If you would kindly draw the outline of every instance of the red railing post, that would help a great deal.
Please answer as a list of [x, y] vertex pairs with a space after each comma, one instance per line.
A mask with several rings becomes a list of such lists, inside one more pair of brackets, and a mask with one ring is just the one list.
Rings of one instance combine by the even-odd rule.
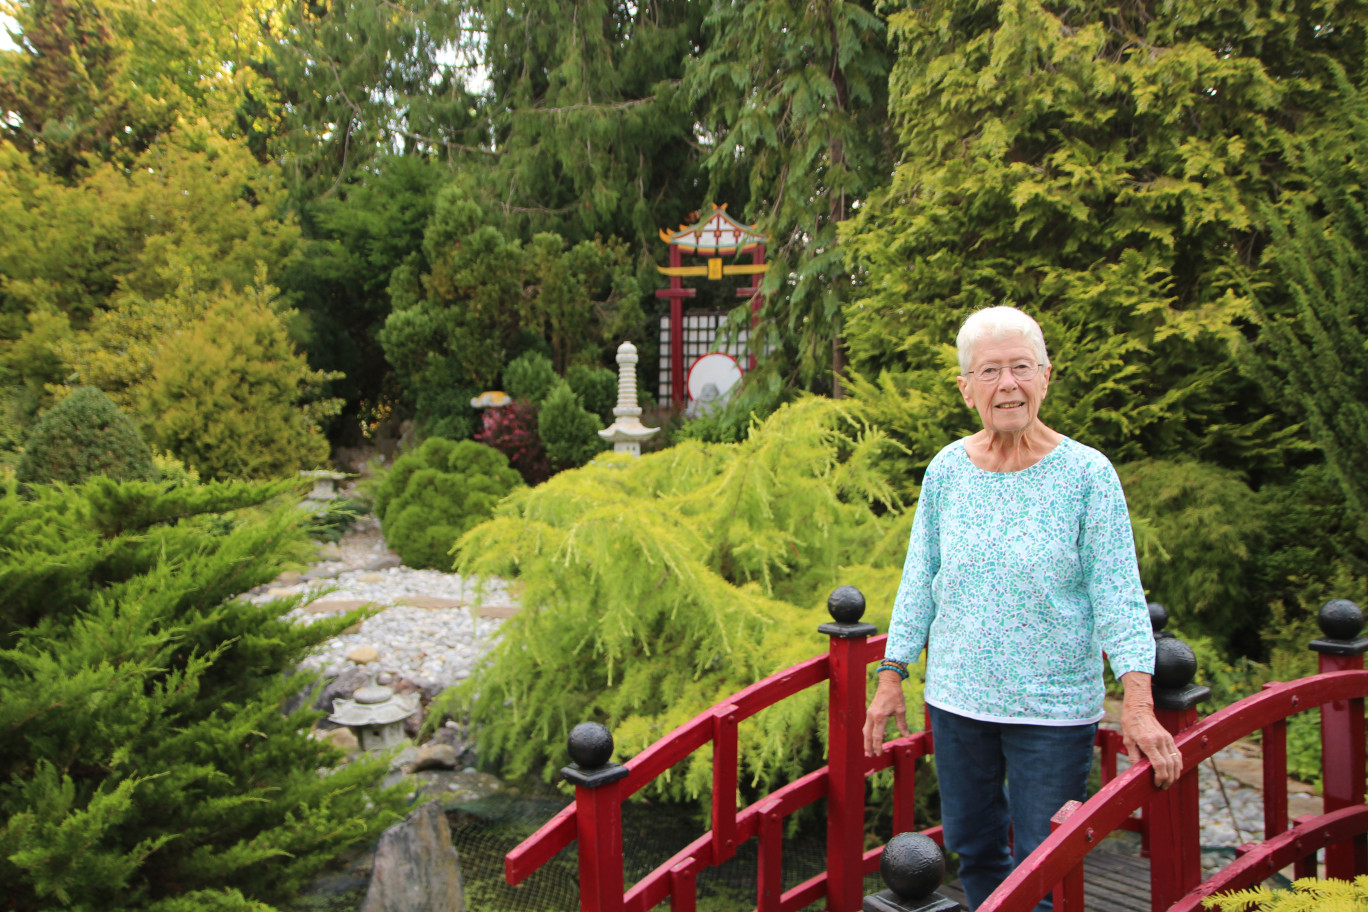
[[828, 912], [859, 912], [862, 903], [865, 790], [865, 758], [863, 752], [862, 731], [867, 695], [864, 647], [869, 636], [877, 632], [874, 626], [860, 621], [866, 606], [863, 596], [855, 587], [841, 586], [831, 593], [827, 605], [834, 622], [821, 625], [819, 631], [829, 636], [828, 764], [827, 849], [827, 882]]
[[[1262, 759], [1262, 791], [1264, 799], [1265, 841], [1273, 838], [1289, 829], [1287, 750], [1287, 719], [1280, 719], [1262, 729], [1260, 740]], [[1263, 685], [1263, 691], [1277, 686], [1276, 682], [1270, 682]]]
[[[1053, 892], [1053, 909], [1057, 912], [1084, 912], [1084, 875], [1082, 862], [1070, 870]], [[1077, 800], [1067, 802], [1051, 819], [1051, 833], [1055, 831], [1082, 806]]]
[[[1360, 699], [1334, 701], [1320, 706], [1324, 813], [1328, 813], [1365, 804], [1365, 734], [1364, 701]], [[1363, 612], [1352, 602], [1339, 599], [1328, 602], [1321, 608], [1318, 619], [1324, 637], [1311, 642], [1310, 648], [1319, 653], [1319, 673], [1363, 669], [1368, 639], [1357, 636], [1363, 627]], [[1360, 874], [1368, 874], [1368, 837], [1359, 837], [1327, 846], [1325, 852], [1325, 872], [1328, 877], [1349, 880]]]
[[[1151, 883], [1151, 907], [1154, 912], [1165, 910], [1202, 881], [1200, 842], [1199, 785], [1196, 769], [1188, 769], [1185, 761], [1185, 772], [1178, 782], [1150, 800], [1147, 822], [1150, 833]], [[1156, 636], [1156, 653], [1153, 692], [1157, 719], [1170, 732], [1176, 735], [1198, 723], [1198, 715], [1195, 706], [1210, 696], [1209, 688], [1191, 684], [1196, 671], [1195, 655], [1186, 643], [1163, 633]]]
[[569, 739], [569, 752], [575, 764], [561, 769], [562, 776], [576, 786], [576, 810], [581, 912], [622, 912], [624, 879], [621, 809], [623, 780], [630, 774], [627, 768], [609, 761], [613, 751], [613, 739], [607, 728], [597, 723], [581, 723], [572, 729]]

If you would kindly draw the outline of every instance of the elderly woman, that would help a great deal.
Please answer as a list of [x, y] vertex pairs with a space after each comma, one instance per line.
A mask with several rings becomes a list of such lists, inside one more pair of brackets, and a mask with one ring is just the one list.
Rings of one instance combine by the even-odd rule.
[[1115, 471], [1102, 454], [1045, 426], [1037, 416], [1049, 388], [1051, 368], [1042, 332], [1035, 320], [1013, 307], [992, 307], [970, 315], [958, 334], [959, 391], [982, 420], [983, 430], [943, 448], [926, 470], [877, 686], [863, 729], [866, 755], [879, 755], [890, 715], [903, 735], [908, 733], [902, 689], [909, 663], [926, 647], [925, 693], [934, 739], [946, 847], [960, 854], [960, 878], [971, 911], [1049, 834], [1049, 819], [1066, 801], [1084, 798], [1097, 722], [1103, 717], [1103, 652], [1125, 688], [1121, 722], [1128, 756], [1150, 760], [1158, 786], [1167, 788], [1181, 775], [1181, 758], [1170, 735], [1155, 719], [1150, 689], [1154, 647], [1124, 496]]

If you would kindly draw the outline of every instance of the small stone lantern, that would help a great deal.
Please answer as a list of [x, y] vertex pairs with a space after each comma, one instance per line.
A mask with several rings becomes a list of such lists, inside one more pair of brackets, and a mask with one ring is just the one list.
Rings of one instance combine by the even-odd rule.
[[614, 451], [639, 456], [641, 451], [641, 442], [659, 433], [660, 429], [647, 427], [642, 424], [639, 417], [643, 411], [638, 404], [636, 376], [637, 350], [631, 342], [623, 342], [618, 349], [616, 359], [619, 366], [618, 401], [613, 411], [615, 419], [610, 426], [598, 432], [599, 436], [614, 443]]
[[352, 699], [336, 698], [330, 721], [352, 729], [362, 749], [369, 752], [382, 752], [404, 740], [403, 722], [419, 710], [419, 694], [396, 695], [391, 688], [378, 684], [373, 671], [366, 685], [355, 692]]

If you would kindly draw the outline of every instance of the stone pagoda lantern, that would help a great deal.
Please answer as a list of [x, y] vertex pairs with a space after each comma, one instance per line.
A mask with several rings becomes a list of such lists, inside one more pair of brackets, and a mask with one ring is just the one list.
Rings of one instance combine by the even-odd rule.
[[641, 442], [658, 433], [660, 429], [646, 427], [639, 420], [642, 410], [638, 404], [636, 369], [638, 358], [635, 346], [629, 342], [623, 342], [618, 349], [616, 359], [619, 366], [618, 401], [613, 411], [615, 420], [608, 428], [598, 431], [599, 436], [614, 443], [614, 451], [640, 456]]
[[419, 694], [396, 695], [392, 689], [377, 683], [376, 673], [372, 671], [366, 685], [355, 692], [351, 700], [340, 698], [335, 700], [330, 721], [352, 729], [362, 750], [375, 753], [382, 752], [404, 740], [403, 722], [419, 710]]

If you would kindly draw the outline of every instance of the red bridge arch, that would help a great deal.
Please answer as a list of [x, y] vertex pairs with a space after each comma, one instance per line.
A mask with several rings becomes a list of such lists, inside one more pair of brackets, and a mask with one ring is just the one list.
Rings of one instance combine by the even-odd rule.
[[[934, 739], [928, 730], [889, 742], [880, 758], [864, 758], [861, 740], [869, 665], [881, 658], [886, 637], [858, 622], [822, 624], [829, 651], [762, 680], [703, 712], [621, 766], [610, 764], [594, 771], [571, 768], [577, 799], [505, 857], [505, 879], [516, 885], [577, 839], [582, 912], [646, 912], [668, 900], [671, 912], [694, 912], [697, 874], [730, 859], [745, 840], [758, 839], [756, 912], [794, 912], [825, 898], [828, 912], [855, 912], [861, 908], [864, 876], [877, 870], [881, 848], [864, 849], [865, 778], [891, 766], [894, 778], [892, 835], [914, 830], [916, 762], [934, 752]], [[1148, 762], [1137, 763], [1118, 776], [1116, 756], [1123, 751], [1119, 732], [1099, 730], [1103, 787], [1085, 803], [1072, 802], [1056, 815], [1054, 832], [980, 908], [984, 912], [1028, 912], [1052, 890], [1057, 912], [1083, 910], [1082, 864], [1089, 851], [1117, 828], [1140, 831], [1151, 858], [1151, 910], [1194, 912], [1211, 893], [1255, 885], [1291, 863], [1300, 877], [1316, 873], [1316, 852], [1324, 847], [1326, 876], [1348, 879], [1368, 872], [1368, 813], [1366, 806], [1364, 700], [1368, 693], [1368, 672], [1362, 669], [1368, 639], [1320, 639], [1311, 645], [1321, 655], [1318, 675], [1272, 685], [1202, 720], [1182, 696], [1165, 707], [1164, 692], [1156, 687], [1156, 713], [1183, 752], [1185, 776], [1167, 792], [1154, 787]], [[714, 748], [712, 828], [624, 891], [621, 803], [695, 750], [709, 744]], [[828, 764], [743, 808], [736, 805], [738, 724], [804, 689], [826, 683], [828, 691]], [[1265, 841], [1240, 847], [1237, 859], [1204, 883], [1200, 869], [1197, 765], [1232, 743], [1255, 732], [1263, 734]], [[1321, 718], [1324, 814], [1288, 820], [1286, 729], [1289, 716], [1319, 708]], [[824, 798], [828, 800], [827, 871], [786, 891], [782, 890], [782, 835], [784, 818]], [[940, 843], [940, 827], [921, 831]]]

